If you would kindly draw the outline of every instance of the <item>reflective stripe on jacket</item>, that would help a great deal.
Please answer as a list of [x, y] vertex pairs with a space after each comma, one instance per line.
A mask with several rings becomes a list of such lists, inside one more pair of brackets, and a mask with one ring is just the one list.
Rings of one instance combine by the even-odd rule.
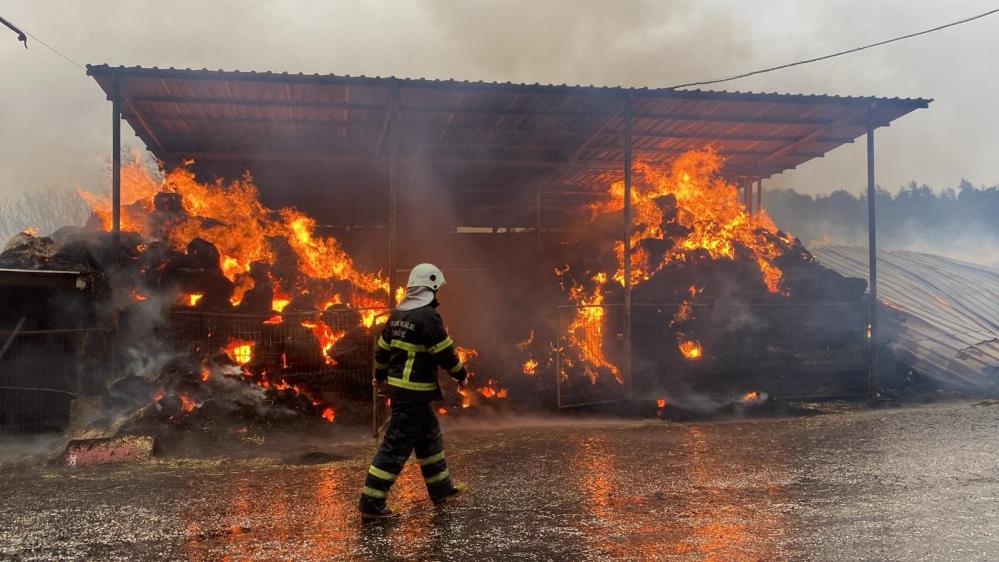
[[389, 396], [394, 399], [433, 400], [443, 399], [437, 380], [437, 368], [441, 367], [457, 380], [465, 380], [464, 367], [456, 353], [454, 342], [447, 334], [440, 316], [432, 306], [428, 305], [407, 311], [394, 310], [377, 341], [377, 348], [375, 356], [376, 380], [387, 380], [389, 387]]

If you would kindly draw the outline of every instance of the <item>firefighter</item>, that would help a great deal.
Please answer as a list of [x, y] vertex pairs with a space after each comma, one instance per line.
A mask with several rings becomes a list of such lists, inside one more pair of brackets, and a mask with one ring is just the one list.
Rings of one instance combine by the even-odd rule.
[[431, 500], [436, 504], [442, 504], [467, 490], [467, 486], [452, 480], [445, 459], [441, 429], [431, 403], [443, 399], [437, 376], [438, 367], [442, 368], [463, 386], [467, 376], [465, 367], [457, 355], [453, 341], [446, 332], [441, 317], [437, 312], [437, 292], [445, 282], [443, 273], [436, 266], [424, 263], [413, 268], [409, 277], [405, 296], [391, 315], [377, 342], [374, 384], [391, 399], [391, 418], [384, 438], [369, 468], [358, 506], [364, 518], [383, 518], [398, 515], [398, 509], [386, 506], [386, 495], [414, 450]]

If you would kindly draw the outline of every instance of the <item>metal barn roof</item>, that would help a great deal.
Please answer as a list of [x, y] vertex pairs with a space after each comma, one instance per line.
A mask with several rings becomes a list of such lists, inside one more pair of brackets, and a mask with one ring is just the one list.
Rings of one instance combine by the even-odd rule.
[[916, 109], [927, 107], [931, 100], [867, 97], [475, 82], [378, 77], [96, 66], [87, 70], [110, 97], [116, 87], [124, 117], [153, 154], [171, 167], [191, 157], [198, 175], [232, 177], [250, 169], [266, 193], [294, 194], [281, 200], [318, 209], [315, 200], [294, 199], [320, 193], [330, 207], [361, 222], [380, 222], [385, 212], [376, 207], [389, 167], [395, 137], [401, 192], [447, 194], [447, 200], [461, 211], [461, 224], [476, 226], [527, 226], [539, 222], [554, 228], [570, 224], [585, 200], [605, 195], [608, 184], [623, 175], [626, 106], [630, 101], [633, 159], [654, 164], [691, 149], [713, 146], [727, 159], [724, 173], [729, 179], [769, 177], [818, 157], [866, 133], [868, 120], [881, 127]]
[[[923, 374], [951, 386], [970, 391], [994, 390], [999, 380], [999, 269], [917, 252], [878, 250], [878, 299], [890, 308], [890, 312], [883, 315], [897, 338], [892, 344], [899, 355]], [[849, 247], [827, 247], [814, 250], [815, 257], [823, 264], [845, 275], [867, 278], [867, 248]]]
[[117, 78], [125, 117], [155, 156], [167, 161], [188, 157], [252, 163], [263, 160], [343, 162], [380, 160], [388, 156], [384, 140], [395, 90], [400, 118], [400, 157], [492, 166], [563, 167], [582, 171], [619, 170], [624, 159], [623, 99], [631, 96], [635, 157], [654, 162], [690, 149], [711, 145], [727, 156], [728, 175], [766, 177], [792, 168], [865, 134], [869, 105], [875, 126], [884, 126], [915, 109], [927, 107], [931, 100], [841, 96], [475, 82], [400, 78], [152, 68], [88, 65], [88, 72], [110, 96], [113, 79]]

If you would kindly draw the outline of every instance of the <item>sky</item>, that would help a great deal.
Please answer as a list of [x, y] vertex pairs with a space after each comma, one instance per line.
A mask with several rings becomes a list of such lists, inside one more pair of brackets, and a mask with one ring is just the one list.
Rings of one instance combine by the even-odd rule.
[[[14, 0], [0, 3], [0, 15], [81, 63], [349, 74], [501, 81], [663, 87], [738, 73], [820, 55], [932, 27], [999, 7], [999, 1], [864, 0], [617, 0], [384, 1], [290, 1]], [[972, 23], [873, 50], [719, 85], [715, 89], [935, 98], [929, 109], [917, 111], [876, 132], [877, 182], [891, 191], [913, 180], [936, 187], [956, 186], [963, 177], [977, 185], [999, 184], [999, 136], [993, 132], [999, 120], [999, 75], [994, 71], [999, 42], [998, 14]], [[110, 152], [111, 108], [97, 84], [82, 71], [29, 38], [27, 51], [6, 28], [0, 28], [0, 196], [49, 187], [104, 189]], [[808, 193], [862, 190], [867, 182], [863, 139], [767, 181], [767, 186], [792, 187]], [[135, 147], [144, 147], [125, 124], [122, 140]]]

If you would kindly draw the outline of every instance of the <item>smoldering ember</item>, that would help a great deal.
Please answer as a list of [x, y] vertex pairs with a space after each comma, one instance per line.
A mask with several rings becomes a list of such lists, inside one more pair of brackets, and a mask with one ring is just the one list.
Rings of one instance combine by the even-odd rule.
[[[77, 190], [90, 218], [44, 233], [28, 224], [0, 252], [0, 423], [4, 432], [0, 557], [16, 559], [854, 559], [994, 558], [999, 528], [989, 515], [997, 490], [994, 458], [999, 411], [993, 407], [999, 366], [999, 270], [933, 255], [877, 248], [875, 131], [930, 105], [929, 99], [526, 84], [87, 65], [87, 71], [109, 100], [112, 125], [110, 190]], [[770, 218], [766, 205], [767, 180], [859, 139], [865, 143], [870, 247], [810, 246]], [[444, 397], [417, 416], [411, 393], [441, 387]], [[422, 358], [443, 364], [437, 383], [420, 380]], [[123, 121], [146, 146], [133, 152], [120, 142]], [[400, 472], [388, 459], [408, 452], [417, 458]], [[430, 263], [432, 284], [420, 280], [418, 264]]]

